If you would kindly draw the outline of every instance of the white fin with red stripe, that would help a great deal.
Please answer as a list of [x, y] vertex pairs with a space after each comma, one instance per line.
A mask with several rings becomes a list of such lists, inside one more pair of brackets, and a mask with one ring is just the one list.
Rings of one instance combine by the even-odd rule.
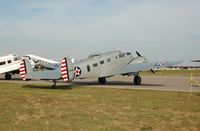
[[20, 61], [20, 69], [19, 73], [21, 78], [24, 80], [26, 80], [26, 68], [24, 59]]
[[69, 81], [69, 76], [68, 67], [67, 58], [66, 57], [62, 60], [61, 65], [61, 75], [63, 79], [65, 82]]

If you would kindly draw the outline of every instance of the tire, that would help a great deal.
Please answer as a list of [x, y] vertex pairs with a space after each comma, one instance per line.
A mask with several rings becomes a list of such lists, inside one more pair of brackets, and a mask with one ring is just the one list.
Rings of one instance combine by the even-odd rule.
[[5, 76], [6, 81], [7, 80], [11, 80], [12, 76], [10, 73], [6, 73]]
[[106, 84], [107, 82], [105, 77], [100, 78], [98, 80], [99, 84]]
[[142, 80], [140, 76], [138, 76], [138, 75], [134, 77], [134, 85], [141, 85]]

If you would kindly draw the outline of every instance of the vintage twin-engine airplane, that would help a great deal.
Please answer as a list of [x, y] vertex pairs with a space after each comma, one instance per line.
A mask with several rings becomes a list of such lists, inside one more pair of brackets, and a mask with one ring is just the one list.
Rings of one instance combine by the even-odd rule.
[[[65, 61], [63, 60], [61, 64], [49, 64], [53, 67], [56, 67], [50, 70], [44, 65], [43, 65], [45, 70], [41, 71], [42, 70], [36, 70], [32, 67], [31, 69], [30, 62], [26, 59], [22, 61], [22, 67], [26, 67], [24, 68], [19, 70], [21, 71], [22, 70], [22, 78], [27, 79], [53, 80], [54, 82], [53, 88], [56, 84], [56, 80], [57, 80], [63, 77], [63, 74], [62, 67], [65, 68], [64, 72], [67, 79], [64, 81], [71, 81], [75, 78], [79, 79], [92, 78], [98, 78], [99, 83], [102, 84], [106, 84], [106, 78], [111, 77], [117, 75], [130, 76], [134, 76], [134, 80], [133, 81], [135, 85], [140, 85], [141, 83], [141, 78], [138, 74], [142, 71], [149, 70], [153, 72], [154, 72], [154, 69], [157, 69], [162, 67], [166, 67], [174, 65], [181, 63], [181, 61], [163, 62], [150, 62], [143, 56], [140, 53], [136, 52], [137, 56], [138, 57], [133, 57], [133, 55], [129, 52], [113, 51], [109, 51], [111, 52], [103, 53], [99, 53], [90, 55], [88, 58], [80, 60], [80, 61], [74, 63], [73, 64], [69, 58], [65, 59]], [[66, 63], [68, 64], [63, 64]]]

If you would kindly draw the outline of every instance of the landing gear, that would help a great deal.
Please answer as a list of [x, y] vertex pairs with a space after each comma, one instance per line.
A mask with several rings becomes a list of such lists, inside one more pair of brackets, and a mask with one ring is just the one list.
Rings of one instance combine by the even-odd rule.
[[141, 83], [142, 81], [140, 76], [136, 75], [134, 78], [134, 84], [137, 85], [141, 85]]
[[98, 78], [99, 85], [100, 84], [106, 84], [107, 82], [105, 77], [101, 77], [103, 78]]
[[56, 80], [53, 80], [54, 85], [52, 85], [52, 89], [56, 89]]
[[12, 78], [12, 74], [8, 73], [5, 74], [5, 79], [8, 80], [10, 80]]

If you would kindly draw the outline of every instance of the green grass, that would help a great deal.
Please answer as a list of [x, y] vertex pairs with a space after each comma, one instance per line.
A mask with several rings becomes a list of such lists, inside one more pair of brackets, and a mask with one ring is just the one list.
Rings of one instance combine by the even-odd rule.
[[144, 131], [157, 130], [167, 130], [171, 131], [182, 130], [200, 130], [200, 93], [193, 93], [192, 97], [188, 100], [188, 93], [180, 92], [149, 91], [135, 90], [112, 89], [77, 87], [60, 87], [54, 90], [47, 86], [43, 85], [26, 85], [24, 86], [17, 84], [0, 83], [0, 130], [5, 131], [13, 131], [17, 130], [22, 131], [33, 131], [37, 130], [44, 131], [63, 131], [70, 130], [97, 131], [95, 130], [103, 131], [140, 130]]
[[[190, 76], [192, 74], [195, 76], [200, 76], [200, 70], [158, 70], [160, 71], [156, 71], [155, 75], [154, 73], [153, 75], [160, 76]], [[141, 76], [142, 74], [143, 76], [146, 75], [152, 75], [152, 74], [152, 72], [141, 72]]]

